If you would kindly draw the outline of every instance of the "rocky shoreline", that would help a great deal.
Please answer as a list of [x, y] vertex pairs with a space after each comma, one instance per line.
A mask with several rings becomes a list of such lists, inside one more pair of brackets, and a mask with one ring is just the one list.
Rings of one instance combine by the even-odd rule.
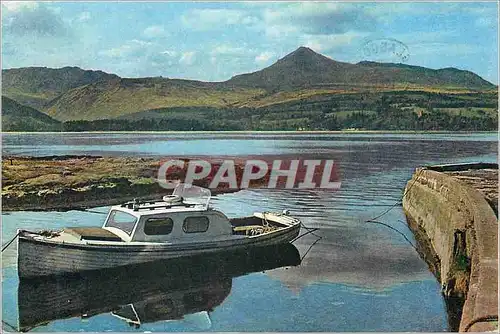
[[[162, 188], [157, 181], [157, 175], [161, 162], [158, 158], [124, 157], [109, 157], [80, 155], [68, 155], [64, 156], [28, 157], [14, 157], [4, 156], [2, 163], [2, 211], [39, 210], [59, 210], [63, 211], [93, 207], [119, 204], [134, 199], [158, 198], [172, 191]], [[221, 187], [211, 191], [215, 194], [227, 192], [232, 192], [236, 190]], [[236, 164], [236, 175], [241, 175], [243, 167]], [[208, 181], [202, 180], [195, 184], [207, 187]]]

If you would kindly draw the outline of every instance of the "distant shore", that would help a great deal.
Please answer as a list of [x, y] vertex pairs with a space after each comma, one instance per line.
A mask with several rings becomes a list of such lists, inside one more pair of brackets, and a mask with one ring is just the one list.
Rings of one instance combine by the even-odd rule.
[[[161, 188], [156, 179], [161, 160], [153, 158], [129, 157], [107, 157], [84, 155], [66, 155], [64, 156], [29, 157], [4, 156], [2, 160], [2, 207], [2, 211], [41, 210], [58, 210], [62, 211], [120, 204], [135, 199], [160, 199], [163, 195], [170, 194], [171, 190]], [[212, 191], [213, 194], [236, 191], [220, 187]], [[207, 181], [203, 180], [198, 185], [207, 187]], [[241, 172], [242, 166], [236, 166], [237, 170]]]

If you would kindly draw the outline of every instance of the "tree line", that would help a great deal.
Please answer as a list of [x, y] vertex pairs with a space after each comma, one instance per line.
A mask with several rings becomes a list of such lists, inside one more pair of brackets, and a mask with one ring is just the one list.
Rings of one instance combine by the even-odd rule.
[[103, 120], [85, 121], [81, 120], [64, 122], [61, 127], [62, 131], [76, 132], [83, 131], [228, 131], [251, 130], [332, 130], [352, 129], [379, 130], [414, 130], [482, 131], [497, 130], [497, 119], [489, 115], [473, 116], [459, 114], [455, 115], [444, 112], [428, 110], [420, 113], [411, 112], [407, 110], [391, 107], [389, 108], [381, 108], [373, 112], [367, 112], [361, 111], [348, 114], [344, 117], [339, 117], [334, 114], [321, 111], [311, 114], [304, 118], [279, 118], [265, 119], [265, 117], [254, 117], [250, 115], [240, 118], [229, 117], [199, 118], [201, 119], [177, 118], [126, 120], [107, 119]]

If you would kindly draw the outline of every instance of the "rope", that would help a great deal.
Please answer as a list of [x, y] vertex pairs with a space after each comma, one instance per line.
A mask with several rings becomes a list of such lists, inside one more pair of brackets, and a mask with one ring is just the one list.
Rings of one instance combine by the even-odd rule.
[[406, 196], [409, 191], [413, 186], [416, 182], [421, 173], [425, 170], [423, 169], [421, 169], [417, 174], [410, 185], [405, 191], [403, 195], [401, 200], [398, 201], [392, 205], [386, 210], [381, 213], [382, 214], [377, 215], [377, 216], [365, 221], [366, 222], [373, 222], [375, 221], [389, 212], [394, 208], [399, 205], [402, 204], [402, 199]]
[[464, 332], [468, 332], [469, 329], [475, 324], [479, 322], [489, 322], [498, 321], [498, 315], [486, 315], [488, 316], [484, 316], [478, 317], [474, 319], [465, 326], [464, 331]]
[[300, 260], [302, 262], [307, 255], [310, 251], [314, 245], [322, 239], [322, 236], [320, 236], [314, 233], [316, 231], [320, 229], [318, 228], [309, 228], [306, 226], [301, 222], [300, 225], [303, 228], [307, 230], [308, 231], [298, 236], [289, 242], [291, 242], [292, 243], [306, 235], [311, 234], [317, 237], [317, 238], [309, 247]]
[[18, 332], [18, 329], [15, 327], [11, 325], [2, 319], [2, 323], [5, 324], [3, 325], [9, 327], [12, 331], [17, 332]]
[[106, 212], [101, 212], [87, 209], [83, 209], [85, 210], [81, 210], [87, 212], [100, 214], [105, 215], [109, 214]]
[[378, 215], [370, 219], [364, 221], [367, 223], [370, 223], [379, 224], [387, 227], [395, 231], [403, 236], [403, 237], [411, 246], [413, 248], [418, 252], [417, 248], [416, 247], [406, 236], [406, 235], [397, 229], [385, 223], [381, 222], [376, 219], [378, 219], [386, 214], [399, 205], [402, 204], [402, 201], [416, 182], [421, 173], [425, 170], [421, 169], [414, 178], [412, 182], [409, 186], [405, 191], [403, 195], [401, 200], [398, 201], [389, 207], [389, 208]]
[[322, 237], [318, 237], [311, 245], [305, 253], [301, 258], [300, 261], [302, 262], [306, 256], [312, 248], [318, 241], [322, 239]]
[[23, 232], [23, 230], [18, 230], [18, 231], [14, 237], [7, 243], [3, 246], [1, 252], [2, 252], [11, 245], [14, 240], [18, 237], [21, 232]]
[[414, 244], [407, 238], [405, 234], [393, 227], [385, 223], [377, 221], [370, 221], [370, 223], [373, 223], [382, 225], [387, 227], [391, 229], [392, 230], [396, 231], [398, 233], [403, 236], [403, 237], [411, 246], [413, 248], [418, 252], [418, 250]]
[[262, 212], [263, 218], [265, 222], [266, 223], [262, 225], [265, 227], [268, 227], [269, 226], [269, 222], [267, 220], [266, 216], [267, 212], [263, 212], [263, 214]]
[[297, 240], [301, 238], [306, 235], [311, 234], [317, 237], [317, 238], [321, 238], [323, 237], [316, 235], [318, 234], [314, 234], [315, 231], [320, 230], [317, 228], [312, 228], [310, 229], [305, 226], [301, 223], [301, 227], [302, 227], [307, 230], [307, 232], [300, 235], [290, 241], [292, 243]]

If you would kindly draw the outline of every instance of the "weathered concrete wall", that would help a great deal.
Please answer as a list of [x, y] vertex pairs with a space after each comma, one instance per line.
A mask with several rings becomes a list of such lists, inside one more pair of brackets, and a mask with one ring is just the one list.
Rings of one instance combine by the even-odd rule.
[[[417, 170], [413, 177], [408, 183], [403, 200], [403, 207], [407, 216], [409, 225], [418, 241], [421, 254], [440, 282], [450, 315], [458, 317], [450, 321], [453, 330], [468, 331], [488, 331], [498, 328], [498, 222], [495, 213], [482, 194], [473, 188], [462, 183], [453, 177], [437, 171], [424, 168]], [[456, 326], [452, 326], [455, 320]]]

